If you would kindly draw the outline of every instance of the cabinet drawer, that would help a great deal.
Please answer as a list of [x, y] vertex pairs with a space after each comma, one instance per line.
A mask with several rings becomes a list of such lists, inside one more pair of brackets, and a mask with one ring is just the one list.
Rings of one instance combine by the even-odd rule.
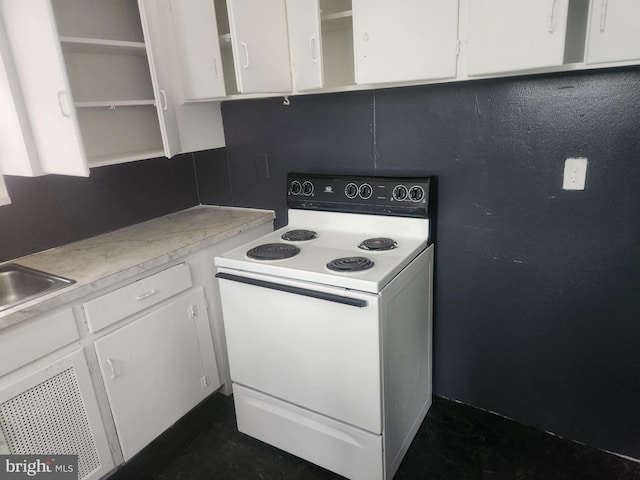
[[70, 308], [54, 314], [41, 316], [31, 321], [26, 321], [2, 332], [0, 336], [0, 376], [4, 375], [30, 363], [80, 338], [72, 311]]
[[183, 263], [162, 271], [83, 304], [90, 333], [93, 333], [147, 308], [191, 287], [192, 283], [189, 266]]

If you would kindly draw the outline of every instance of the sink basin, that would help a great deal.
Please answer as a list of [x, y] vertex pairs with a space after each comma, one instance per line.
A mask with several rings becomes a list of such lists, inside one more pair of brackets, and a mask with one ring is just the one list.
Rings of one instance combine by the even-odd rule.
[[0, 312], [56, 290], [75, 283], [75, 281], [26, 267], [16, 264], [7, 264], [0, 267]]

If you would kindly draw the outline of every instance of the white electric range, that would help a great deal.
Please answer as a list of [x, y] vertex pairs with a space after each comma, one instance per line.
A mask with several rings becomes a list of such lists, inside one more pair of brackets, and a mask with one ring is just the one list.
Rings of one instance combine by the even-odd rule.
[[291, 173], [288, 178], [289, 225], [216, 258], [229, 360], [239, 430], [351, 479], [392, 479], [431, 403], [431, 375], [433, 246], [429, 237], [430, 178], [363, 177], [303, 174]]

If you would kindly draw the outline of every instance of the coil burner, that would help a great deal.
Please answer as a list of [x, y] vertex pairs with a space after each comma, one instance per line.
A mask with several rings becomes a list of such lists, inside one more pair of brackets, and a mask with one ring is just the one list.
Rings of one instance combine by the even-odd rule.
[[291, 230], [285, 233], [281, 237], [282, 239], [288, 241], [307, 241], [313, 239], [317, 237], [317, 233], [314, 231], [303, 229], [298, 229], [294, 230]]
[[297, 255], [301, 250], [297, 247], [292, 245], [281, 243], [271, 243], [260, 245], [249, 250], [246, 254], [249, 258], [265, 261], [286, 259]]
[[365, 240], [358, 245], [358, 248], [365, 250], [372, 251], [384, 251], [394, 249], [397, 247], [397, 242], [391, 238], [383, 237], [377, 237], [375, 238], [370, 238]]
[[355, 272], [368, 269], [374, 266], [374, 262], [366, 257], [353, 256], [355, 257], [344, 257], [332, 260], [332, 261], [326, 264], [326, 266], [329, 270], [341, 272]]

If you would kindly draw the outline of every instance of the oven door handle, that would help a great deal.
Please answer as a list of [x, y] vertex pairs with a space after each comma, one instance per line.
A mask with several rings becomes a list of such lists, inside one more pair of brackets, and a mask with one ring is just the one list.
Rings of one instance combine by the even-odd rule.
[[280, 284], [272, 282], [220, 272], [215, 275], [216, 278], [242, 283], [289, 293], [306, 296], [319, 299], [362, 308], [367, 306], [368, 302], [365, 300], [328, 293], [313, 290], [304, 288]]

